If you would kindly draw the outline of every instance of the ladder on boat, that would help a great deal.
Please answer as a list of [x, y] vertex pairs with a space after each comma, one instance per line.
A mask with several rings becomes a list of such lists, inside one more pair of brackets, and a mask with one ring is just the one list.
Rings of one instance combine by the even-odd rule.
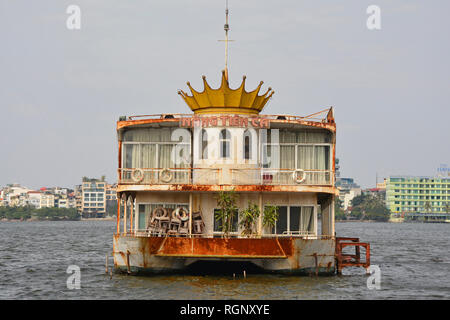
[[[359, 238], [341, 237], [336, 237], [336, 248], [335, 252], [337, 271], [338, 274], [342, 274], [342, 269], [346, 267], [364, 267], [367, 271], [370, 265], [370, 243], [360, 242]], [[342, 252], [347, 247], [355, 247], [355, 254], [350, 254]], [[365, 248], [365, 260], [361, 262], [361, 248]]]

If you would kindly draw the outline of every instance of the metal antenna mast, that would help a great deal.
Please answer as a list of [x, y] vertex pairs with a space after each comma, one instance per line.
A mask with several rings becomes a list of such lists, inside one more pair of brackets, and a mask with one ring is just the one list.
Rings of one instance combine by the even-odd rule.
[[224, 26], [225, 34], [225, 40], [218, 40], [220, 41], [224, 41], [225, 43], [225, 77], [227, 81], [228, 79], [228, 42], [231, 41], [235, 41], [233, 40], [229, 40], [228, 37], [228, 31], [230, 30], [228, 22], [228, 15], [229, 11], [228, 8], [228, 0], [226, 0], [226, 8], [225, 12], [226, 16], [226, 21]]

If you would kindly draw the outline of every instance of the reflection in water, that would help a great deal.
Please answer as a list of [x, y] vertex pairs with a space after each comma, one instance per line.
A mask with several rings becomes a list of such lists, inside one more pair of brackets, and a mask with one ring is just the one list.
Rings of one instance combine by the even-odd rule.
[[[194, 265], [187, 275], [159, 275], [147, 277], [114, 274], [112, 278], [105, 274], [105, 253], [112, 253], [112, 237], [115, 227], [114, 222], [100, 221], [82, 221], [78, 222], [0, 222], [0, 268], [0, 299], [284, 299], [428, 299], [450, 299], [448, 274], [450, 270], [450, 226], [443, 224], [417, 224], [361, 223], [357, 222], [336, 224], [337, 235], [358, 237], [371, 243], [372, 263], [380, 266], [381, 272], [381, 290], [369, 290], [366, 285], [367, 277], [361, 268], [345, 269], [343, 276], [317, 277], [285, 276], [259, 273], [249, 265], [245, 266], [247, 277], [243, 277], [242, 270], [233, 264], [207, 265], [207, 270]], [[66, 286], [67, 276], [66, 270], [69, 265], [78, 265], [81, 270], [81, 290], [68, 290]]]

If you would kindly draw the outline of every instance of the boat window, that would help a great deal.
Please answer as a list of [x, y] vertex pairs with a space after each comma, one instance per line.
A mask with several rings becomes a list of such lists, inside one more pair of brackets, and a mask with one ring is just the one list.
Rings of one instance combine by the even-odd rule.
[[[222, 232], [221, 225], [221, 219], [218, 219], [217, 217], [218, 213], [219, 215], [220, 209], [214, 209], [214, 232]], [[231, 232], [237, 232], [238, 230], [238, 211], [236, 210], [233, 215], [232, 219], [232, 223]]]
[[278, 218], [275, 226], [276, 234], [284, 234], [282, 233], [288, 230], [287, 219], [287, 207], [285, 206], [279, 206], [278, 209]]
[[313, 129], [315, 130], [307, 129], [300, 130], [279, 130], [279, 142], [282, 143], [332, 143], [332, 134], [327, 130], [321, 130]]
[[185, 203], [152, 203], [150, 204], [146, 203], [144, 204], [140, 203], [142, 204], [138, 204], [138, 230], [141, 231], [145, 231], [147, 228], [151, 219], [154, 210], [159, 207], [168, 208], [166, 209], [172, 210], [176, 209], [178, 207], [182, 207], [188, 211], [189, 209], [189, 204]]
[[252, 139], [251, 134], [249, 130], [245, 130], [244, 133], [243, 137], [244, 141], [244, 151], [243, 149], [244, 159], [246, 159], [247, 160], [252, 158]]
[[224, 129], [220, 131], [220, 157], [223, 158], [229, 158], [230, 156], [230, 151], [231, 135], [229, 131], [230, 130]]
[[130, 129], [124, 132], [123, 142], [171, 142], [172, 132], [176, 129], [168, 128], [139, 128], [137, 129]]
[[208, 147], [207, 149], [208, 141], [208, 135], [206, 130], [204, 129], [202, 129], [201, 136], [201, 153], [200, 158], [203, 159], [207, 159], [208, 157]]
[[281, 234], [285, 234], [290, 233], [294, 235], [298, 234], [302, 235], [314, 233], [316, 224], [313, 206], [278, 206], [278, 211], [279, 215], [274, 228], [270, 233]]

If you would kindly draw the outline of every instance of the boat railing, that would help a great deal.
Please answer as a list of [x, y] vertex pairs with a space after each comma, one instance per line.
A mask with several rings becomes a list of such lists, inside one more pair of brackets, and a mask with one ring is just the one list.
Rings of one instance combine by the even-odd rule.
[[118, 169], [119, 177], [119, 184], [140, 184], [144, 185], [161, 184], [188, 184], [211, 185], [219, 184], [219, 177], [220, 169], [210, 168], [130, 168]]
[[216, 232], [212, 233], [192, 234], [181, 233], [171, 232], [164, 233], [158, 232], [150, 232], [144, 229], [139, 229], [133, 232], [120, 233], [121, 236], [142, 237], [167, 237], [202, 238], [230, 238], [249, 239], [292, 238], [296, 238], [310, 240], [321, 240], [334, 239], [335, 237], [331, 235], [318, 235], [313, 232], [307, 231], [289, 232], [285, 232], [282, 234], [261, 234], [243, 235], [239, 233], [231, 233], [226, 236], [220, 233]]
[[293, 185], [297, 186], [306, 185], [333, 186], [333, 172], [330, 170], [304, 170], [282, 169], [254, 168], [176, 168], [123, 168], [118, 170], [119, 180], [119, 184], [147, 185], [170, 184], [214, 185]]
[[255, 168], [244, 168], [246, 169], [237, 168], [235, 169], [231, 169], [232, 179], [232, 185], [250, 185], [254, 184], [261, 185], [325, 185], [329, 186], [332, 185], [332, 179], [333, 175], [331, 170], [305, 170], [283, 169]]
[[[281, 114], [272, 115], [266, 114], [259, 114], [258, 117], [273, 120], [291, 122], [305, 121], [316, 122], [322, 122], [322, 123], [327, 121], [327, 117], [331, 109], [331, 107], [325, 109], [315, 113], [305, 116], [300, 116]], [[167, 120], [180, 119], [194, 116], [194, 114], [174, 113], [168, 114], [162, 114], [140, 115], [136, 115], [125, 117], [124, 116], [123, 121], [145, 120], [154, 119], [160, 119]]]

